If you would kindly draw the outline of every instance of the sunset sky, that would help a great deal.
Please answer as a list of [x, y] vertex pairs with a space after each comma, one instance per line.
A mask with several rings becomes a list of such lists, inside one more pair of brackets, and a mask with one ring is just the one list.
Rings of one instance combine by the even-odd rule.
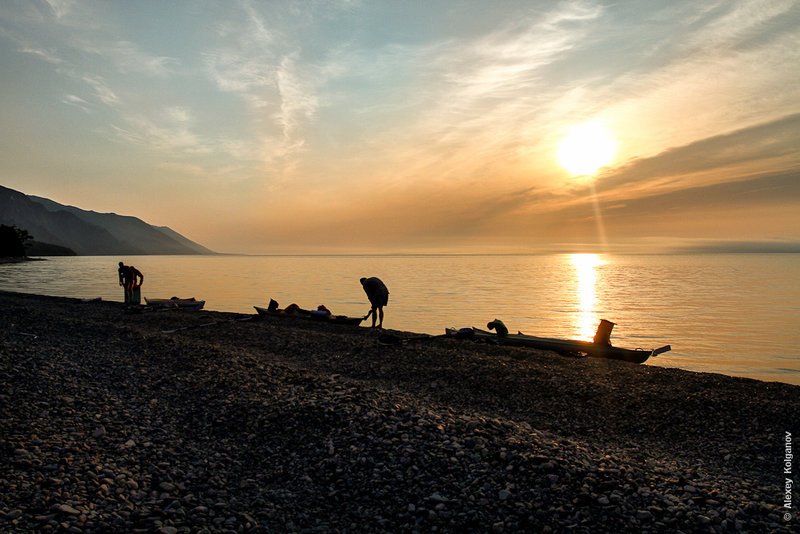
[[794, 0], [508, 1], [172, 1], [3, 0], [0, 9], [0, 185], [85, 209], [133, 215], [155, 225], [165, 225], [216, 251], [249, 253], [504, 252], [660, 251], [675, 247], [789, 246], [800, 243], [800, 4]]

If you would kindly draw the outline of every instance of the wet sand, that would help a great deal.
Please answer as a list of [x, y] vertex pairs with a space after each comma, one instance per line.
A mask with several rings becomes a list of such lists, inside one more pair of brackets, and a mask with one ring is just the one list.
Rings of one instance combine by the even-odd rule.
[[0, 530], [15, 532], [615, 532], [793, 532], [798, 520], [784, 518], [786, 433], [794, 434], [800, 409], [800, 386], [603, 360], [566, 358], [552, 353], [504, 347], [390, 331], [404, 342], [392, 345], [381, 344], [381, 331], [298, 320], [209, 312], [164, 311], [127, 314], [121, 304], [0, 292], [0, 449], [6, 459], [0, 467]]

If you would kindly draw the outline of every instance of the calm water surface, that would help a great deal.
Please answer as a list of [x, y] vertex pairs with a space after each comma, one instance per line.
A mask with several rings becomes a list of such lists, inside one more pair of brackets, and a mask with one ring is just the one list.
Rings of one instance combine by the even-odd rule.
[[0, 289], [49, 295], [122, 301], [122, 289], [118, 286], [116, 269], [119, 259], [134, 265], [145, 274], [142, 296], [153, 298], [178, 296], [205, 299], [207, 309], [253, 314], [253, 305], [265, 306], [272, 297], [283, 307], [294, 302], [307, 309], [324, 303], [336, 314], [363, 315], [370, 309], [358, 279], [362, 276], [379, 276], [391, 291], [384, 327], [439, 335], [446, 327], [483, 326], [495, 317], [503, 320], [510, 330], [544, 336], [591, 339], [601, 317], [617, 323], [612, 336], [613, 344], [631, 348], [652, 348], [671, 343], [673, 351], [651, 359], [648, 364], [800, 384], [800, 254], [736, 255], [635, 256], [591, 255], [493, 256], [156, 256], [112, 257], [51, 257], [45, 261], [0, 265]]

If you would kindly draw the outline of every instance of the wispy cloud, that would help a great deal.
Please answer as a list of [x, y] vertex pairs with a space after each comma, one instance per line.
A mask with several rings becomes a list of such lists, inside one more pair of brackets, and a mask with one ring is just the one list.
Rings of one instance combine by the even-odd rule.
[[[177, 59], [164, 56], [155, 56], [144, 52], [138, 44], [116, 38], [121, 29], [95, 15], [96, 6], [75, 0], [48, 0], [47, 7], [36, 16], [31, 12], [26, 17], [18, 16], [15, 24], [32, 26], [38, 31], [22, 33], [20, 27], [8, 32], [22, 43], [20, 51], [32, 55], [56, 66], [56, 72], [65, 78], [67, 83], [76, 81], [84, 84], [87, 89], [86, 94], [70, 93], [62, 99], [63, 103], [86, 110], [105, 108], [104, 116], [112, 117], [110, 122], [125, 125], [101, 127], [97, 130], [107, 130], [127, 141], [132, 141], [159, 149], [187, 148], [199, 138], [188, 131], [187, 127], [175, 128], [174, 116], [154, 114], [149, 119], [136, 107], [142, 101], [135, 94], [150, 83], [150, 79], [169, 77], [178, 63]], [[35, 42], [50, 43], [58, 34], [62, 35], [59, 47], [40, 45]]]
[[26, 54], [30, 54], [38, 57], [46, 62], [58, 65], [64, 63], [64, 60], [57, 56], [56, 50], [37, 48], [24, 47], [19, 49], [19, 51]]
[[179, 60], [173, 57], [163, 56], [155, 56], [143, 52], [139, 46], [129, 41], [121, 40], [103, 42], [99, 46], [95, 43], [82, 42], [81, 47], [84, 52], [94, 54], [103, 58], [107, 64], [112, 66], [122, 74], [137, 73], [157, 77], [165, 77], [171, 75], [175, 66], [179, 66]]
[[108, 85], [104, 79], [96, 75], [87, 74], [82, 76], [82, 81], [91, 87], [98, 100], [107, 106], [114, 108], [120, 103], [120, 99], [113, 89]]
[[682, 147], [673, 148], [652, 157], [638, 159], [611, 171], [600, 178], [598, 188], [605, 191], [613, 191], [615, 195], [623, 196], [627, 190], [631, 196], [684, 189], [723, 182], [732, 182], [763, 174], [800, 170], [800, 113], [787, 116], [778, 120], [701, 140]]
[[[603, 111], [605, 116], [616, 122], [621, 132], [628, 134], [629, 157], [651, 155], [668, 146], [681, 146], [719, 133], [776, 119], [788, 112], [800, 111], [800, 74], [788, 72], [785, 66], [800, 61], [800, 49], [796, 27], [793, 32], [775, 31], [784, 26], [786, 18], [800, 20], [797, 4], [790, 2], [723, 2], [714, 4], [689, 4], [681, 9], [679, 19], [669, 21], [676, 34], [665, 41], [669, 43], [655, 63], [643, 63], [648, 67], [629, 74], [623, 74], [614, 85], [616, 96]], [[691, 120], [675, 121], [676, 116], [691, 117]], [[796, 83], [786, 83], [788, 78], [796, 79]], [[643, 129], [648, 133], [646, 137], [639, 133]]]
[[[566, 8], [532, 15], [482, 37], [465, 42], [456, 41], [436, 50], [437, 54], [433, 61], [442, 82], [439, 88], [440, 110], [453, 119], [458, 115], [485, 116], [487, 121], [504, 124], [511, 114], [508, 103], [513, 102], [517, 112], [519, 104], [527, 104], [529, 109], [539, 107], [538, 91], [548, 91], [542, 77], [541, 69], [557, 61], [580, 40], [586, 31], [581, 25], [569, 26], [569, 22], [583, 21], [599, 16], [599, 10], [584, 10], [568, 4]], [[498, 118], [495, 114], [498, 110], [502, 113]]]
[[122, 119], [123, 126], [114, 126], [114, 129], [122, 139], [155, 149], [175, 154], [175, 151], [181, 151], [185, 154], [197, 156], [211, 152], [212, 148], [207, 140], [193, 132], [194, 118], [190, 109], [182, 106], [173, 106], [161, 109], [149, 115], [128, 113]]
[[45, 0], [45, 2], [49, 7], [56, 19], [61, 19], [68, 15], [72, 10], [79, 2], [76, 0]]
[[216, 35], [220, 38], [203, 55], [206, 72], [221, 91], [234, 94], [249, 107], [251, 120], [261, 138], [258, 148], [258, 158], [275, 170], [278, 175], [285, 174], [294, 166], [293, 159], [302, 151], [305, 144], [305, 131], [302, 126], [312, 117], [317, 106], [316, 83], [313, 71], [309, 72], [296, 60], [301, 46], [290, 35], [276, 36], [276, 29], [270, 28], [257, 8], [261, 6], [245, 2], [238, 25], [231, 20], [218, 23]]
[[282, 128], [286, 142], [291, 143], [298, 133], [301, 123], [312, 118], [318, 106], [318, 100], [315, 94], [313, 76], [299, 68], [296, 57], [286, 55], [282, 60], [276, 74], [276, 79], [281, 101], [281, 106], [278, 121]]
[[[790, 0], [597, 2], [588, 0], [445, 3], [251, 1], [201, 4], [96, 3], [92, 0], [46, 0], [5, 4], [0, 12], [1, 65], [16, 75], [2, 78], [3, 110], [32, 117], [56, 101], [48, 127], [69, 137], [74, 124], [86, 125], [87, 145], [118, 142], [119, 168], [150, 167], [153, 182], [192, 181], [194, 191], [232, 218], [265, 235], [279, 225], [288, 243], [302, 235], [334, 241], [341, 235], [378, 243], [388, 235], [397, 240], [487, 240], [498, 227], [516, 238], [551, 233], [567, 241], [571, 231], [585, 238], [594, 220], [585, 181], [571, 180], [555, 159], [558, 143], [569, 127], [592, 118], [602, 122], [616, 139], [619, 157], [596, 180], [596, 196], [615, 232], [624, 219], [657, 223], [632, 208], [680, 200], [680, 192], [699, 187], [723, 196], [726, 184], [753, 183], [764, 176], [796, 172], [799, 162], [800, 71], [790, 68], [800, 62], [800, 5]], [[215, 187], [224, 184], [226, 197], [240, 200], [227, 213]], [[28, 175], [43, 175], [50, 170], [31, 170]]]
[[800, 15], [800, 9], [793, 0], [777, 0], [766, 2], [762, 0], [744, 0], [733, 3], [723, 2], [696, 5], [697, 13], [694, 21], [686, 21], [697, 28], [682, 45], [687, 49], [701, 51], [714, 57], [721, 52], [746, 49], [752, 46], [761, 46], [771, 38], [776, 23], [781, 23], [782, 18]]
[[81, 109], [86, 112], [91, 112], [91, 105], [87, 101], [83, 99], [78, 96], [72, 94], [68, 94], [63, 97], [62, 102], [66, 104], [75, 106]]
[[[582, 40], [587, 30], [585, 25], [602, 14], [601, 10], [588, 4], [577, 2], [531, 9], [524, 17], [509, 20], [479, 36], [464, 37], [446, 34], [440, 39], [418, 44], [389, 43], [379, 48], [361, 48], [358, 42], [349, 43], [331, 53], [326, 69], [332, 83], [323, 88], [326, 103], [349, 107], [353, 113], [344, 119], [356, 122], [352, 128], [365, 152], [378, 153], [388, 171], [383, 178], [389, 182], [474, 180], [486, 176], [488, 168], [517, 164], [521, 145], [535, 145], [546, 132], [545, 122], [552, 100], [562, 89], [548, 85], [545, 69], [559, 62]], [[352, 95], [332, 92], [333, 86], [342, 91], [353, 91]], [[373, 175], [371, 181], [382, 180]]]

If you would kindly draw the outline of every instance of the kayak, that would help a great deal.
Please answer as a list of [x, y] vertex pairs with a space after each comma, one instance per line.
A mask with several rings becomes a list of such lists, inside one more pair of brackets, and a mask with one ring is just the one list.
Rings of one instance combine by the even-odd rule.
[[283, 310], [270, 310], [264, 307], [254, 306], [259, 315], [266, 316], [289, 318], [295, 318], [319, 321], [336, 324], [358, 326], [363, 321], [363, 317], [351, 317], [340, 315], [335, 315], [314, 311], [303, 310], [299, 309], [288, 313]]
[[538, 337], [519, 333], [499, 336], [495, 333], [475, 328], [459, 329], [445, 329], [448, 336], [478, 340], [509, 346], [524, 347], [552, 351], [562, 354], [583, 354], [592, 357], [611, 359], [640, 364], [657, 355], [672, 350], [669, 345], [656, 349], [649, 350], [639, 349], [629, 349], [613, 346], [609, 344], [600, 344], [588, 341], [559, 339]]
[[184, 299], [173, 297], [168, 299], [155, 299], [145, 298], [147, 305], [162, 308], [172, 308], [186, 310], [202, 310], [206, 302], [203, 300], [197, 300], [193, 297]]

